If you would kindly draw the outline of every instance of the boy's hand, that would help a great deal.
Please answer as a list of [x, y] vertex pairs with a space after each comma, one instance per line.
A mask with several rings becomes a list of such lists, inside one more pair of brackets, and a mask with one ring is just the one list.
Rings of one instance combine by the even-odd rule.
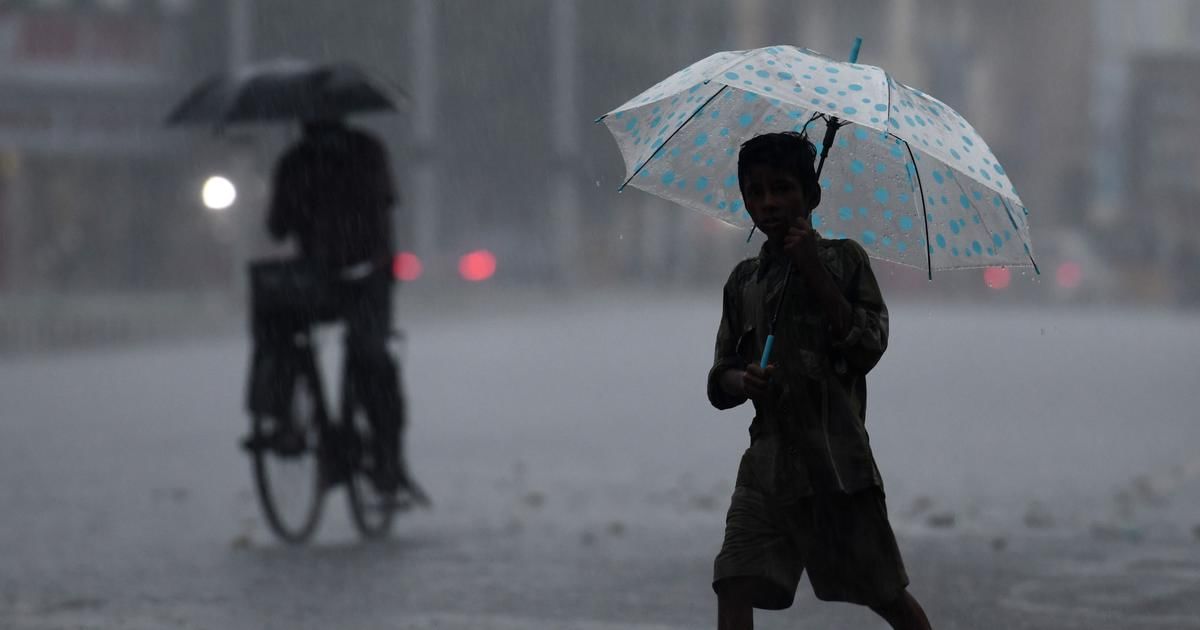
[[776, 368], [775, 364], [768, 364], [765, 370], [757, 363], [749, 363], [742, 373], [741, 382], [743, 392], [749, 399], [757, 401], [765, 401], [771, 394], [771, 380]]
[[796, 220], [789, 229], [784, 241], [784, 250], [802, 272], [808, 272], [820, 268], [817, 252], [817, 234], [811, 225], [810, 218], [802, 217]]

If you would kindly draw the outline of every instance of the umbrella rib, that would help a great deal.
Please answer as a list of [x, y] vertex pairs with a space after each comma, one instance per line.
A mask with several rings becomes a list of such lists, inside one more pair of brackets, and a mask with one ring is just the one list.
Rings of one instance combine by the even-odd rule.
[[[979, 220], [979, 224], [982, 225], [989, 239], [993, 237], [994, 233], [983, 218], [983, 214], [976, 205], [976, 201], [970, 200], [973, 195], [969, 195], [967, 191], [957, 177], [951, 178], [960, 193], [962, 199], [966, 199], [970, 206], [969, 209], [974, 212], [976, 216]], [[975, 195], [980, 194], [976, 190]], [[986, 264], [983, 266], [991, 266]]]
[[680, 131], [713, 100], [729, 86], [722, 83], [722, 87], [711, 96], [686, 119], [646, 160], [644, 160], [618, 189], [620, 193], [641, 171], [650, 161], [654, 159], [678, 132]]
[[904, 145], [909, 154], [918, 188], [919, 198], [921, 205], [921, 213], [924, 224], [925, 234], [925, 247], [927, 258], [927, 267], [928, 279], [932, 282], [932, 264], [931, 260], [932, 252], [932, 246], [929, 236], [928, 214], [919, 169], [916, 163], [915, 157], [908, 142], [897, 137]]
[[1020, 229], [1017, 225], [1012, 211], [1003, 195], [1000, 194], [1001, 202], [1004, 207], [1012, 225], [1018, 236], [1021, 240], [1026, 249], [1026, 252], [1034, 268], [1037, 275], [1040, 275], [1040, 269], [1035, 260], [1029, 247], [1022, 234]]

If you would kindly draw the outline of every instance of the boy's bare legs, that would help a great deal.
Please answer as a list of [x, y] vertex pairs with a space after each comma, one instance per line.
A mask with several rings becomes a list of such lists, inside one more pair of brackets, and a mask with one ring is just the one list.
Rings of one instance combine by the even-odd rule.
[[882, 617], [896, 630], [930, 630], [931, 626], [925, 613], [920, 605], [908, 591], [904, 590], [895, 600], [887, 604], [870, 607], [874, 612]]
[[718, 630], [753, 630], [753, 598], [754, 586], [753, 581], [747, 578], [727, 578], [721, 581], [718, 593]]

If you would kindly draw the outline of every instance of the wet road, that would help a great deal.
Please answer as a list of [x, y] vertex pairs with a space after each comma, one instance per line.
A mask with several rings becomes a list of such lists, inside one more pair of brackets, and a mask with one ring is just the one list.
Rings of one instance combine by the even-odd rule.
[[[717, 314], [709, 297], [625, 295], [515, 305], [482, 300], [449, 317], [418, 309], [407, 312], [406, 382], [412, 393], [414, 467], [438, 502], [434, 511], [405, 516], [390, 542], [360, 545], [353, 537], [340, 493], [331, 494], [316, 543], [300, 550], [275, 545], [260, 518], [245, 457], [234, 447], [246, 424], [240, 405], [247, 350], [241, 337], [0, 361], [0, 628], [691, 628], [712, 626], [716, 607], [708, 582], [737, 458], [745, 444], [746, 410], [719, 413], [708, 407], [702, 390]], [[1170, 314], [984, 309], [893, 304], [893, 346], [872, 376], [869, 425], [913, 587], [938, 628], [1200, 628], [1200, 466], [1196, 462], [1200, 321]], [[815, 602], [804, 582], [792, 611], [761, 615], [760, 627], [886, 627], [864, 609]], [[336, 363], [332, 336], [325, 342], [330, 368]]]

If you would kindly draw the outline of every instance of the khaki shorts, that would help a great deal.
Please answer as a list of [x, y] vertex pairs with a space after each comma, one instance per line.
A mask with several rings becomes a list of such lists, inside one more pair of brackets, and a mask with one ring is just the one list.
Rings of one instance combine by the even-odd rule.
[[[802, 573], [807, 569], [815, 596], [821, 600], [846, 602], [874, 606], [894, 601], [909, 582], [887, 515], [883, 491], [878, 487], [849, 494], [817, 494], [786, 505], [775, 504], [753, 485], [737, 485], [733, 493], [722, 547], [714, 562], [713, 589], [719, 592], [722, 580], [730, 578], [748, 578], [759, 582], [753, 604], [756, 608], [778, 610], [791, 607]], [[739, 473], [739, 483], [747, 478]]]

